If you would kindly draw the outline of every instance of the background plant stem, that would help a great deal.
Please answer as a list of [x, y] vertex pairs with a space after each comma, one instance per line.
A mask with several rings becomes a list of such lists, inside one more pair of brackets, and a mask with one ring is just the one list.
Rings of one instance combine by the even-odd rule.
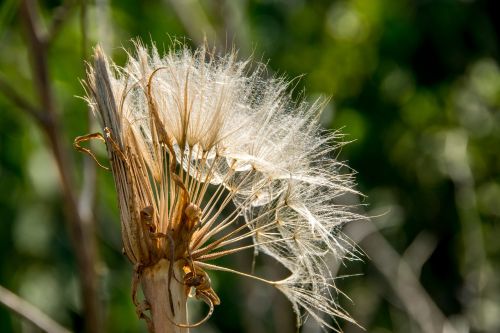
[[25, 28], [26, 37], [31, 56], [33, 76], [36, 91], [39, 97], [41, 109], [44, 110], [45, 121], [39, 123], [45, 133], [56, 162], [64, 195], [68, 229], [75, 252], [81, 283], [81, 292], [83, 305], [85, 328], [87, 332], [101, 332], [101, 325], [100, 321], [101, 308], [96, 270], [97, 255], [94, 231], [94, 220], [91, 214], [83, 217], [79, 210], [75, 184], [71, 172], [72, 168], [71, 161], [68, 157], [68, 151], [62, 140], [69, 142], [64, 135], [59, 123], [48, 67], [47, 58], [48, 49], [46, 39], [42, 34], [39, 25], [39, 18], [36, 4], [31, 0], [24, 0], [21, 5], [20, 12]]

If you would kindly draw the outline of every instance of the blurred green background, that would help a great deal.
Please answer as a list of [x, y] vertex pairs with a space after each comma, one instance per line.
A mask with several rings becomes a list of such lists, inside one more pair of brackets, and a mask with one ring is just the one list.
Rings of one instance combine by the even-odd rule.
[[[355, 275], [336, 282], [350, 299], [339, 295], [339, 302], [367, 332], [500, 332], [500, 20], [498, 0], [374, 0], [328, 1], [285, 0], [43, 1], [1, 0], [0, 13], [0, 284], [31, 302], [61, 324], [77, 332], [84, 330], [81, 280], [74, 245], [66, 224], [67, 193], [62, 191], [48, 131], [25, 110], [27, 105], [48, 113], [40, 96], [40, 84], [49, 85], [53, 100], [52, 111], [60, 126], [54, 132], [68, 155], [73, 192], [91, 201], [77, 203], [93, 212], [98, 260], [94, 265], [98, 274], [97, 293], [103, 306], [99, 311], [105, 332], [146, 332], [146, 325], [137, 319], [130, 298], [131, 265], [122, 254], [119, 218], [111, 173], [97, 169], [96, 191], [91, 172], [84, 171], [85, 157], [71, 149], [74, 136], [90, 133], [86, 103], [76, 96], [83, 96], [84, 60], [98, 41], [122, 65], [126, 56], [121, 46], [129, 48], [132, 37], [155, 41], [160, 49], [168, 49], [174, 36], [194, 46], [206, 40], [223, 52], [234, 44], [243, 60], [249, 56], [269, 64], [270, 71], [292, 79], [301, 76], [297, 82], [296, 95], [304, 91], [307, 98], [332, 97], [321, 119], [325, 127], [344, 131], [347, 144], [338, 155], [357, 171], [358, 188], [368, 197], [360, 199], [372, 221], [352, 223], [344, 231], [365, 251], [364, 262], [348, 262], [339, 269], [339, 276]], [[294, 332], [294, 318], [286, 299], [267, 287], [226, 274], [214, 274], [213, 284], [222, 301], [209, 322], [191, 332]], [[38, 332], [34, 327], [0, 305], [0, 332]], [[43, 56], [33, 44], [26, 12], [39, 17], [35, 30], [43, 43]], [[35, 64], [46, 58], [47, 82], [41, 84]], [[250, 253], [237, 257], [235, 265], [248, 268], [252, 259]], [[338, 321], [344, 332], [363, 332], [359, 327]], [[320, 332], [317, 326], [309, 319], [301, 332]], [[202, 305], [194, 302], [192, 311], [206, 311]], [[272, 270], [261, 257], [260, 270]]]

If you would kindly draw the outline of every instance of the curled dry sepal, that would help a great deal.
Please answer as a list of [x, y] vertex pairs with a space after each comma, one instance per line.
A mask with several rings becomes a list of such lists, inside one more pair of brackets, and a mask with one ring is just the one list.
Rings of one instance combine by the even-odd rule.
[[[332, 261], [356, 257], [352, 246], [341, 234], [340, 227], [347, 222], [364, 218], [338, 202], [345, 193], [359, 194], [353, 189], [352, 172], [332, 156], [339, 144], [339, 133], [326, 133], [319, 127], [318, 118], [323, 103], [293, 102], [287, 84], [282, 78], [264, 78], [265, 66], [246, 62], [237, 61], [234, 52], [224, 56], [217, 56], [205, 47], [192, 51], [182, 45], [162, 56], [154, 46], [149, 50], [138, 41], [124, 68], [109, 61], [100, 48], [96, 47], [93, 66], [89, 66], [86, 84], [88, 102], [100, 121], [104, 133], [77, 138], [76, 147], [91, 153], [77, 143], [87, 139], [98, 137], [105, 140], [119, 200], [124, 251], [135, 267], [133, 298], [140, 317], [147, 319], [151, 330], [155, 329], [155, 311], [145, 314], [153, 307], [146, 291], [146, 302], [137, 302], [136, 290], [146, 270], [162, 262], [167, 263], [167, 288], [176, 283], [184, 287], [180, 297], [184, 302], [192, 286], [197, 298], [206, 302], [212, 310], [220, 301], [211, 286], [207, 271], [220, 270], [255, 279], [279, 289], [292, 303], [300, 326], [304, 315], [310, 315], [324, 327], [336, 330], [335, 317], [352, 320], [336, 303], [338, 293], [330, 267]], [[274, 281], [214, 264], [213, 260], [248, 249], [271, 256], [289, 270], [289, 276], [282, 280]], [[165, 297], [169, 298], [170, 315], [175, 316], [173, 305], [176, 296], [170, 290]], [[174, 323], [182, 327], [189, 327], [188, 323]]]

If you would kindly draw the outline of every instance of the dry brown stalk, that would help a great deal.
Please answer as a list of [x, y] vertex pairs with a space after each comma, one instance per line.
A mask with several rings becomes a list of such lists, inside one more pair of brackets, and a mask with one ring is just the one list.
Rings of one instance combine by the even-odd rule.
[[96, 272], [97, 254], [96, 243], [94, 233], [94, 219], [92, 214], [83, 214], [79, 207], [79, 199], [72, 173], [73, 169], [66, 146], [61, 142], [65, 141], [62, 128], [59, 123], [57, 107], [54, 99], [47, 58], [49, 41], [60, 27], [71, 4], [67, 3], [60, 17], [56, 15], [49, 35], [44, 34], [40, 28], [37, 4], [32, 0], [22, 0], [20, 7], [20, 16], [24, 26], [32, 63], [33, 81], [39, 98], [38, 107], [29, 102], [3, 79], [0, 82], [0, 88], [11, 101], [34, 118], [46, 136], [57, 166], [64, 195], [67, 227], [74, 249], [82, 285], [81, 291], [83, 303], [85, 327], [87, 332], [101, 332], [100, 312], [102, 307], [99, 300], [98, 281]]

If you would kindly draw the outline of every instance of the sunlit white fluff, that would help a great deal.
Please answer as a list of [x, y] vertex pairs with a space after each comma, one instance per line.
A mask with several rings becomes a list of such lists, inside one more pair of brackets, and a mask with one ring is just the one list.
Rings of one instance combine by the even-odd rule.
[[253, 278], [275, 286], [288, 297], [300, 320], [304, 310], [325, 327], [333, 328], [329, 316], [349, 318], [338, 306], [335, 300], [337, 293], [329, 266], [331, 259], [340, 260], [351, 253], [351, 245], [341, 236], [340, 227], [347, 222], [361, 218], [336, 200], [347, 193], [354, 193], [351, 174], [341, 174], [344, 165], [332, 157], [333, 150], [338, 148], [338, 133], [327, 133], [320, 128], [317, 119], [323, 103], [293, 102], [287, 83], [279, 78], [265, 78], [265, 67], [259, 64], [250, 72], [249, 63], [237, 61], [235, 54], [219, 57], [202, 48], [193, 52], [183, 46], [161, 57], [154, 46], [150, 51], [138, 42], [125, 67], [114, 66], [97, 48], [95, 66], [89, 70], [89, 103], [99, 117], [105, 132], [119, 198], [125, 252], [133, 263], [148, 264], [164, 256], [160, 240], [151, 241], [139, 226], [141, 209], [148, 206], [155, 207], [155, 232], [166, 232], [172, 228], [179, 193], [179, 178], [188, 192], [190, 202], [200, 207], [202, 213], [201, 222], [189, 241], [192, 259], [209, 269], [224, 270], [251, 277], [247, 274], [208, 263], [214, 259], [251, 248], [273, 257], [290, 271], [290, 277], [280, 281], [270, 281], [257, 277]]

